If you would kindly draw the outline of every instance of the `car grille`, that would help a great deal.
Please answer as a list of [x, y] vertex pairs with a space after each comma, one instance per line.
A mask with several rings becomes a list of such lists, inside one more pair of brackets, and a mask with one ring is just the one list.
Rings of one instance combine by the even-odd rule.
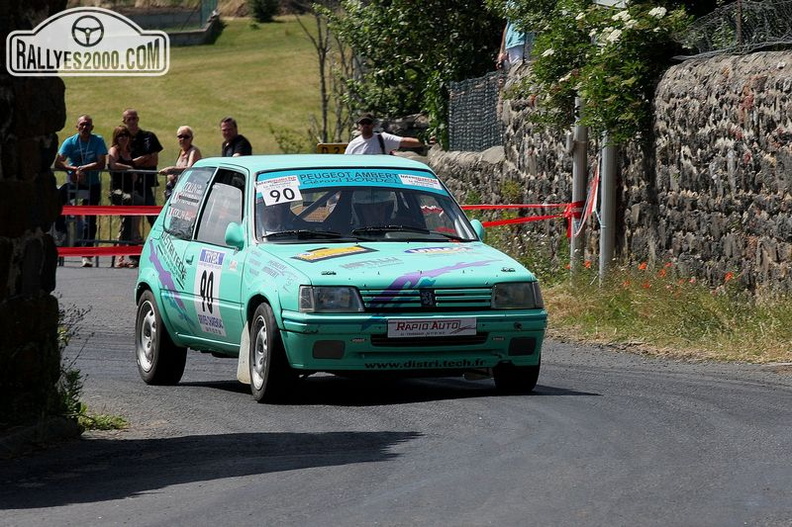
[[438, 289], [425, 288], [407, 289], [375, 289], [361, 290], [362, 298], [367, 312], [398, 312], [402, 313], [417, 312], [460, 312], [487, 309], [491, 307], [492, 287], [483, 287], [481, 288]]

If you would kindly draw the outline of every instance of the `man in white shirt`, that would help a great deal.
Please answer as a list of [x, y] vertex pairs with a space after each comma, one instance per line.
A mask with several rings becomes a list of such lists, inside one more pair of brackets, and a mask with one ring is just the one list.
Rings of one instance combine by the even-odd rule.
[[374, 116], [370, 113], [365, 113], [357, 120], [357, 124], [360, 134], [349, 143], [344, 154], [390, 154], [391, 152], [400, 148], [422, 148], [424, 145], [419, 139], [411, 137], [403, 137], [384, 132], [376, 133], [373, 131], [375, 120]]

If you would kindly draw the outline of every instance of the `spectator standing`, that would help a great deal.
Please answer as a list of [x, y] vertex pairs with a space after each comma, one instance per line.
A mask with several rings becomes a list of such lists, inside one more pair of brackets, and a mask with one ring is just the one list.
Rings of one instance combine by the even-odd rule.
[[[119, 125], [113, 130], [112, 143], [108, 153], [108, 166], [110, 170], [111, 187], [110, 200], [113, 205], [120, 205], [127, 206], [144, 204], [144, 198], [139, 194], [136, 183], [140, 175], [133, 171], [135, 167], [131, 151], [131, 134], [126, 125]], [[136, 216], [128, 216], [122, 215], [117, 240], [129, 243], [143, 240], [140, 233], [140, 218]], [[133, 260], [128, 261], [121, 255], [115, 262], [115, 267], [137, 267], [137, 262]]]
[[[139, 174], [137, 184], [138, 192], [143, 197], [145, 206], [156, 206], [156, 201], [153, 188], [159, 186], [157, 170], [158, 155], [163, 148], [157, 137], [153, 132], [144, 130], [139, 127], [139, 116], [137, 110], [128, 107], [122, 114], [122, 121], [127, 127], [131, 134], [131, 143], [130, 147], [135, 168], [147, 171]], [[146, 217], [151, 226], [156, 219], [156, 215]]]
[[[101, 136], [92, 133], [94, 127], [92, 118], [85, 114], [78, 117], [76, 126], [77, 133], [63, 141], [56, 156], [54, 164], [55, 168], [67, 170], [67, 182], [59, 189], [61, 200], [63, 204], [77, 198], [80, 191], [87, 191], [88, 199], [82, 199], [82, 205], [99, 205], [101, 200], [101, 182], [100, 171], [105, 168], [106, 158], [108, 151], [104, 140]], [[78, 242], [77, 246], [92, 246], [96, 236], [97, 228], [96, 215], [91, 215], [83, 219], [83, 225], [82, 242]], [[82, 261], [82, 267], [92, 267], [91, 257], [83, 256]], [[56, 229], [65, 232], [65, 222], [61, 219], [56, 225]]]
[[375, 133], [374, 130], [375, 119], [372, 113], [363, 113], [356, 122], [360, 134], [349, 142], [344, 154], [388, 154], [400, 148], [421, 148], [425, 146], [419, 139], [410, 137], [403, 137], [384, 132]]
[[506, 26], [504, 27], [498, 56], [496, 60], [496, 68], [507, 71], [512, 67], [521, 65], [525, 59], [526, 34], [518, 29], [511, 20], [507, 20]]
[[222, 157], [231, 157], [247, 155], [252, 155], [252, 147], [250, 143], [245, 137], [238, 133], [238, 128], [236, 120], [231, 117], [224, 117], [220, 122], [220, 128], [224, 141], [221, 146]]
[[202, 158], [201, 150], [192, 144], [194, 133], [191, 127], [185, 125], [178, 128], [176, 137], [178, 141], [180, 149], [175, 165], [160, 170], [160, 174], [167, 175], [167, 181], [165, 187], [164, 196], [166, 200], [169, 198], [177, 181], [179, 176], [186, 168], [191, 167], [194, 163]]

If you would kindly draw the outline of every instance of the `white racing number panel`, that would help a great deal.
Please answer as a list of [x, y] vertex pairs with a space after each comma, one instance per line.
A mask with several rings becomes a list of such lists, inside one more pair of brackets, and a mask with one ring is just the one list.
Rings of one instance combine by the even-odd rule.
[[194, 287], [195, 308], [200, 326], [204, 332], [222, 336], [226, 335], [225, 329], [218, 303], [223, 264], [226, 254], [223, 252], [202, 248], [195, 276]]

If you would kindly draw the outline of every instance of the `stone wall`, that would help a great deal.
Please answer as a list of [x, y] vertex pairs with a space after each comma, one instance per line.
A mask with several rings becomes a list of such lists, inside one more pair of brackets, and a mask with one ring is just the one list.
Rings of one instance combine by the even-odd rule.
[[[655, 96], [656, 117], [654, 129], [646, 132], [643, 143], [626, 145], [620, 152], [616, 253], [620, 263], [648, 262], [659, 266], [671, 261], [685, 273], [719, 284], [731, 272], [749, 290], [791, 291], [789, 278], [792, 228], [792, 52], [786, 51], [692, 60], [671, 67], [662, 78]], [[480, 153], [443, 152], [434, 148], [427, 159], [464, 203], [474, 188], [483, 202], [566, 203], [571, 201], [571, 159], [566, 150], [565, 134], [538, 131], [527, 118], [533, 110], [528, 100], [503, 100], [502, 120], [505, 126], [504, 147]], [[525, 224], [522, 235], [542, 234], [558, 247], [564, 245], [565, 224], [558, 220]], [[596, 222], [587, 239], [587, 259], [597, 261], [598, 232]], [[508, 180], [522, 185], [522, 196], [504, 196]], [[593, 137], [588, 156], [593, 167], [599, 146]], [[522, 72], [511, 74], [509, 82], [518, 80]]]
[[[63, 127], [65, 118], [64, 85], [59, 78], [12, 78], [4, 68], [0, 73], [0, 336], [0, 428], [46, 415], [58, 402], [56, 384], [60, 374], [60, 359], [57, 336], [58, 320], [58, 300], [51, 294], [55, 287], [56, 249], [51, 237], [45, 233], [61, 211], [55, 191], [55, 177], [49, 168], [55, 156], [58, 144], [55, 132]], [[66, 0], [12, 0], [0, 4], [0, 31], [4, 35], [15, 29], [30, 29], [53, 13], [64, 8]], [[2, 38], [0, 57], [5, 55], [6, 38]]]

